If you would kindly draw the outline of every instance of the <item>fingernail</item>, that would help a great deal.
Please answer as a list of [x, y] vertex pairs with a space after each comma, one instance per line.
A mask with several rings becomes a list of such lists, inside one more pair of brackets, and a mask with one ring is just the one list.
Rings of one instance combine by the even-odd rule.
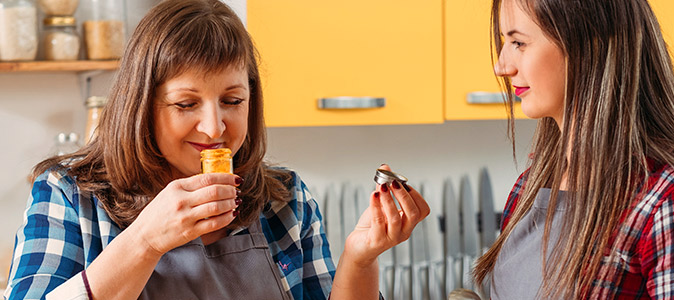
[[381, 184], [381, 191], [385, 193], [388, 192], [388, 188], [387, 184], [383, 184], [382, 186]]
[[236, 198], [235, 201], [235, 203], [237, 206], [241, 204], [242, 203], [242, 199], [240, 198]]
[[233, 215], [234, 217], [238, 216], [239, 212], [236, 210], [233, 211]]
[[235, 182], [237, 185], [241, 185], [243, 183], [244, 179], [238, 176], [237, 177], [235, 180]]
[[411, 189], [410, 188], [407, 184], [403, 182], [402, 185], [405, 189], [406, 191], [410, 192]]
[[241, 190], [237, 188], [236, 191], [236, 195], [237, 197], [241, 195]]
[[384, 163], [379, 166], [382, 167], [388, 164]]
[[374, 197], [377, 198], [379, 198], [380, 195], [378, 191], [374, 193]]
[[396, 189], [396, 190], [401, 188], [401, 187], [397, 180], [394, 180], [391, 185], [392, 185], [393, 188]]

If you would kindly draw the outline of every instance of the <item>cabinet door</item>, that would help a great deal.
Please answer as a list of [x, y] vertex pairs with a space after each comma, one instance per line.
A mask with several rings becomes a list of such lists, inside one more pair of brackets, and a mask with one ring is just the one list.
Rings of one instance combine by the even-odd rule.
[[[287, 1], [273, 0], [247, 0], [247, 25], [261, 56], [261, 71], [265, 101], [265, 116], [268, 126], [309, 126], [443, 123], [442, 83], [442, 0], [415, 1], [389, 0], [352, 0], [330, 1], [300, 0]], [[336, 109], [318, 109], [318, 99], [334, 97], [384, 97], [386, 102], [384, 108]]]
[[[494, 74], [491, 61], [490, 34], [491, 0], [445, 0], [444, 8], [445, 14], [445, 89], [445, 119], [450, 120], [502, 119], [507, 118], [505, 107], [501, 99], [498, 83]], [[498, 103], [484, 104], [471, 104], [466, 101], [470, 93], [484, 93], [495, 93]], [[516, 117], [526, 118], [517, 103], [514, 111]]]
[[674, 1], [670, 0], [650, 0], [649, 2], [660, 24], [663, 34], [665, 40], [670, 48], [670, 57], [672, 54], [671, 48], [674, 42]]

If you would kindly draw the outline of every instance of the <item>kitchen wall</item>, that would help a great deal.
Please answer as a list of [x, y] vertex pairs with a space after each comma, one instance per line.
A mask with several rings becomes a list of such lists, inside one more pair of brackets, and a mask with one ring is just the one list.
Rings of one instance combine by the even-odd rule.
[[[270, 161], [295, 169], [320, 197], [328, 186], [340, 184], [347, 181], [371, 185], [375, 169], [382, 163], [387, 163], [408, 177], [413, 185], [425, 181], [439, 188], [443, 180], [451, 178], [457, 191], [459, 179], [465, 175], [469, 176], [475, 190], [479, 168], [486, 167], [490, 173], [498, 210], [503, 206], [505, 198], [518, 174], [524, 168], [529, 143], [535, 127], [535, 120], [519, 120], [516, 125], [518, 166], [513, 161], [510, 143], [506, 137], [506, 121], [453, 121], [435, 125], [378, 126], [291, 128], [272, 128], [268, 130], [269, 146], [268, 157]], [[0, 260], [4, 259], [13, 246], [13, 236], [21, 221], [30, 188], [27, 178], [33, 165], [54, 152], [54, 137], [61, 132], [83, 133], [86, 116], [84, 105], [83, 76], [71, 73], [56, 72], [52, 73], [0, 73], [0, 144], [1, 149], [0, 167]], [[131, 28], [155, 1], [129, 1], [129, 23]], [[110, 71], [93, 77], [91, 95], [106, 95], [112, 75]], [[245, 6], [238, 5], [237, 10], [245, 12]], [[0, 272], [4, 262], [0, 261]]]

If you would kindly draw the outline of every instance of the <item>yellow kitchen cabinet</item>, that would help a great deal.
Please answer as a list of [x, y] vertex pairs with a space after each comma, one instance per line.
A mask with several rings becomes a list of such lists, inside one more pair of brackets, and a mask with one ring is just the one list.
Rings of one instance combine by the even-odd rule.
[[670, 48], [670, 57], [672, 53], [671, 47], [674, 46], [674, 1], [670, 0], [649, 0], [651, 7], [656, 15], [660, 24], [663, 34], [665, 40]]
[[[315, 126], [443, 123], [444, 119], [442, 97], [442, 1], [358, 0], [326, 1], [304, 0], [283, 1], [277, 0], [247, 0], [247, 25], [261, 56], [261, 72], [265, 102], [265, 116], [268, 126]], [[385, 107], [350, 109], [319, 109], [319, 99], [331, 98], [327, 101], [340, 101], [339, 97], [362, 97], [385, 98]]]
[[[445, 114], [446, 120], [466, 120], [503, 119], [507, 117], [505, 107], [502, 101], [498, 83], [494, 75], [491, 61], [490, 38], [490, 28], [491, 0], [446, 0], [444, 6], [444, 48]], [[479, 96], [485, 94], [499, 102], [497, 103], [485, 104], [472, 104], [467, 101], [469, 95]], [[526, 118], [519, 107], [519, 103], [515, 104], [514, 110], [516, 118]]]
[[[469, 94], [482, 92], [493, 93], [499, 93], [498, 84], [494, 76], [490, 55], [490, 25], [491, 0], [454, 0], [445, 2], [444, 32], [445, 42], [444, 58], [445, 64], [445, 116], [446, 120], [477, 119], [500, 119], [506, 117], [503, 103], [489, 104], [469, 104], [466, 100]], [[661, 25], [664, 37], [668, 45], [674, 45], [674, 0], [649, 0], [651, 5]], [[526, 118], [517, 103], [514, 109], [516, 118]]]

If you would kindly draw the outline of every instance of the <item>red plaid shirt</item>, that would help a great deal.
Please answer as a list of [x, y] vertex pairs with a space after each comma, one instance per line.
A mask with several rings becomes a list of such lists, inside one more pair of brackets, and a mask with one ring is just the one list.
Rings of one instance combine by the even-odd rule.
[[[608, 263], [608, 256], [603, 260], [600, 272], [610, 272], [615, 274], [616, 281], [610, 282], [603, 282], [595, 280], [590, 298], [599, 299], [674, 299], [674, 168], [669, 165], [658, 165], [652, 164], [650, 177], [635, 199], [632, 208], [622, 221], [615, 240], [620, 241], [623, 246], [618, 250], [613, 263]], [[509, 196], [503, 214], [501, 229], [505, 228], [521, 195], [528, 172], [526, 170], [518, 179]]]

